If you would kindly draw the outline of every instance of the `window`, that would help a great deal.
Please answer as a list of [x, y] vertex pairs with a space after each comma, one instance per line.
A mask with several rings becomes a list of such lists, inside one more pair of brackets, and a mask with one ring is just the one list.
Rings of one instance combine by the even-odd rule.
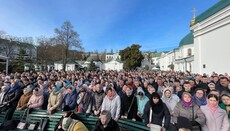
[[192, 49], [190, 47], [188, 50], [188, 56], [191, 56], [192, 54]]

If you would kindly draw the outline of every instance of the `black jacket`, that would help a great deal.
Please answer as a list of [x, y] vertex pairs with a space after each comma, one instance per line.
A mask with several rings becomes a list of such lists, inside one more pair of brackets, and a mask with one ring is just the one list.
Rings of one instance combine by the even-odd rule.
[[[128, 117], [128, 119], [132, 119], [137, 117], [137, 108], [138, 110], [137, 105], [137, 100], [135, 96], [132, 94], [129, 98], [126, 94], [122, 97], [124, 98], [121, 100], [121, 116], [126, 115], [127, 112], [128, 114], [127, 119]], [[129, 113], [128, 113], [129, 107], [130, 109]], [[133, 103], [131, 102], [133, 101]], [[132, 106], [131, 104], [132, 103]]]
[[4, 100], [4, 102], [5, 102], [9, 103], [10, 107], [16, 108], [19, 100], [21, 96], [23, 93], [21, 89], [22, 88], [18, 88], [16, 89], [12, 92], [8, 91], [8, 92]]
[[[168, 129], [168, 126], [169, 128], [171, 118], [170, 113], [166, 105], [163, 102], [163, 109], [159, 114], [155, 114], [152, 110], [152, 117], [151, 122], [152, 124], [156, 124], [162, 126], [163, 117], [164, 119], [165, 117], [164, 124], [164, 128]], [[149, 124], [149, 119], [151, 104], [150, 106], [150, 101], [148, 101], [145, 106], [144, 111], [144, 117], [146, 125]]]
[[107, 126], [107, 127], [104, 128], [100, 120], [100, 119], [96, 122], [96, 126], [94, 131], [120, 131], [119, 127], [117, 122], [112, 119], [111, 118]]

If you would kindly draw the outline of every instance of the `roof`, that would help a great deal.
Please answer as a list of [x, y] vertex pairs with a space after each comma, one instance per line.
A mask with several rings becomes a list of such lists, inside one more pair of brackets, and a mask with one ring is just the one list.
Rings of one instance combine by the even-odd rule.
[[193, 44], [194, 42], [194, 37], [191, 31], [190, 33], [189, 33], [180, 41], [179, 46], [180, 47], [186, 45]]
[[116, 53], [106, 53], [106, 55], [114, 55]]
[[196, 17], [195, 24], [196, 24], [203, 21], [204, 20], [216, 13], [228, 6], [230, 5], [230, 0], [220, 0], [219, 2], [214, 5], [204, 12], [198, 16]]

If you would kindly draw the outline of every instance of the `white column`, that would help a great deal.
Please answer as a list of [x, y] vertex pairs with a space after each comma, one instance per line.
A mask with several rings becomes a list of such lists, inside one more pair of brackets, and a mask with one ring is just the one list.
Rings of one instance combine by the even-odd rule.
[[8, 74], [8, 70], [9, 60], [7, 57], [6, 62], [6, 74]]

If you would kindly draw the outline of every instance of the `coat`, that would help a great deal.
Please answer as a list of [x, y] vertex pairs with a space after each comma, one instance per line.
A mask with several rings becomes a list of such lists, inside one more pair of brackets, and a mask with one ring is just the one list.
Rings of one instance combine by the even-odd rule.
[[120, 117], [121, 103], [120, 98], [116, 93], [114, 97], [113, 95], [112, 101], [111, 99], [110, 101], [106, 95], [103, 100], [102, 107], [101, 111], [106, 110], [110, 111], [111, 115], [113, 119], [116, 118], [118, 119]]
[[93, 97], [93, 103], [92, 110], [101, 111], [101, 109], [104, 97], [105, 96], [104, 91], [102, 91], [99, 93], [96, 92]]
[[120, 130], [117, 122], [112, 119], [111, 118], [107, 126], [107, 127], [104, 128], [102, 124], [100, 119], [96, 122], [96, 126], [94, 131], [119, 131]]
[[68, 105], [70, 109], [70, 110], [74, 110], [76, 108], [76, 104], [77, 96], [76, 90], [75, 90], [71, 93], [73, 94], [68, 93], [66, 94], [62, 102], [62, 108], [63, 110], [65, 106]]
[[17, 108], [21, 108], [21, 110], [28, 108], [27, 107], [27, 103], [28, 103], [31, 96], [32, 96], [32, 92], [31, 92], [27, 94], [24, 94], [21, 96], [17, 106]]
[[18, 84], [15, 84], [15, 86], [18, 86], [13, 90], [11, 91], [10, 89], [4, 99], [4, 103], [5, 102], [9, 103], [9, 106], [15, 108], [17, 107], [18, 102], [20, 98], [23, 93]]
[[81, 96], [79, 93], [77, 100], [78, 108], [78, 112], [81, 113], [88, 113], [86, 114], [91, 113], [92, 105], [92, 97], [91, 93], [85, 93], [84, 96]]
[[[128, 119], [132, 119], [137, 117], [137, 108], [138, 110], [137, 103], [137, 99], [132, 93], [132, 95], [128, 97], [126, 94], [121, 101], [121, 114], [120, 112], [121, 116], [122, 116], [126, 115], [127, 112], [127, 116]], [[130, 111], [128, 113], [128, 111], [130, 107]]]
[[170, 120], [171, 118], [170, 113], [166, 105], [163, 102], [163, 109], [159, 114], [155, 114], [152, 110], [152, 117], [151, 122], [149, 122], [150, 114], [150, 109], [152, 108], [150, 102], [151, 101], [148, 101], [145, 106], [144, 111], [144, 118], [146, 125], [150, 123], [155, 124], [162, 126], [163, 118], [164, 120], [164, 128], [168, 129], [170, 124]]
[[29, 100], [28, 104], [26, 105], [30, 108], [32, 108], [38, 110], [42, 109], [42, 106], [44, 102], [44, 96], [42, 95], [37, 95], [39, 96], [33, 95], [32, 95]]
[[202, 131], [227, 131], [229, 130], [229, 126], [228, 117], [226, 111], [222, 109], [219, 106], [217, 109], [214, 113], [215, 114], [212, 114], [208, 106], [209, 105], [205, 105], [200, 107], [206, 118], [206, 122], [202, 127]]
[[50, 94], [50, 96], [48, 100], [48, 104], [47, 108], [50, 108], [51, 111], [56, 110], [61, 110], [61, 106], [60, 108], [63, 98], [63, 96], [61, 92], [59, 90], [59, 92], [54, 94], [52, 91]]
[[85, 125], [81, 122], [77, 120], [73, 120], [73, 121], [67, 131], [88, 131], [88, 130]]
[[149, 100], [149, 98], [148, 97], [144, 95], [142, 99], [141, 100], [139, 96], [135, 96], [137, 97], [137, 101], [138, 111], [139, 112], [143, 115], [144, 111], [144, 108], [146, 104]]
[[177, 117], [180, 116], [187, 118], [191, 121], [192, 121], [193, 117], [193, 109], [194, 111], [194, 120], [200, 124], [201, 125], [205, 124], [205, 116], [204, 114], [199, 107], [199, 106], [193, 103], [190, 105], [192, 106], [186, 107], [181, 103], [183, 102], [178, 102], [173, 111], [172, 117], [172, 121], [173, 123], [177, 123]]

